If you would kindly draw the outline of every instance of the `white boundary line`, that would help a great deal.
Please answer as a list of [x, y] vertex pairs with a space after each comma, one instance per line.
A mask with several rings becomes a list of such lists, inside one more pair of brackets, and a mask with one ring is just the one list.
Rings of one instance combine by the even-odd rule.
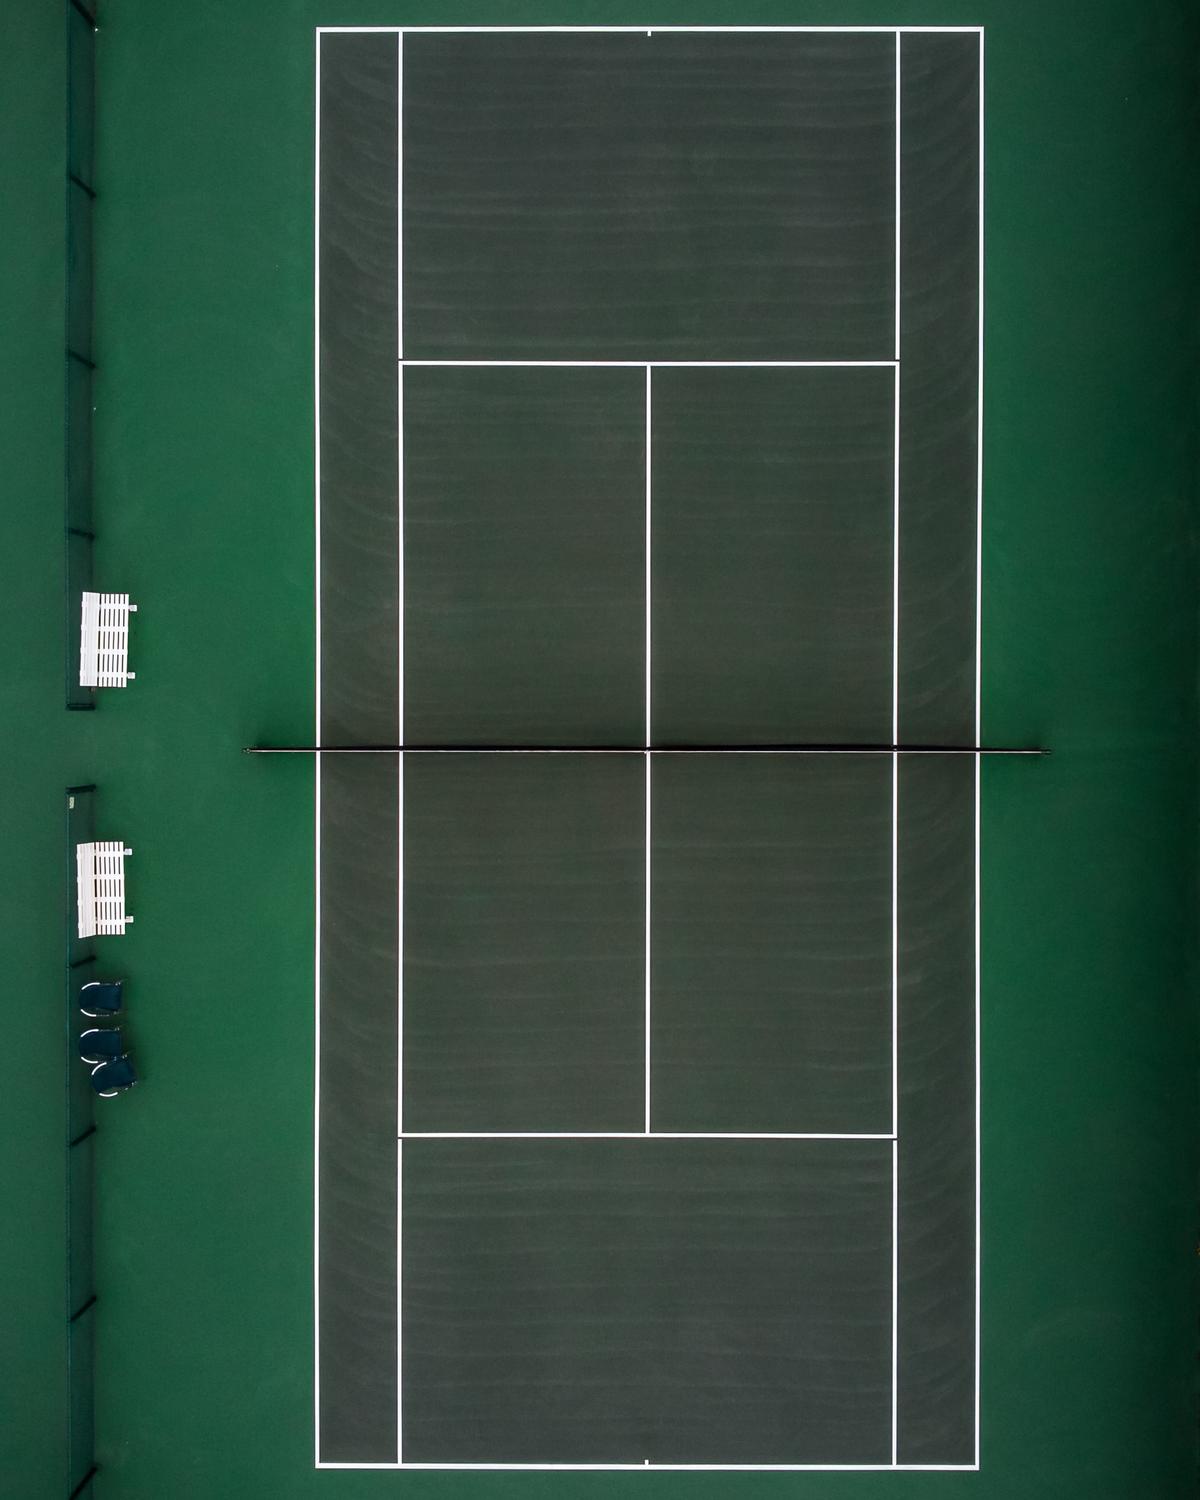
[[901, 1467], [898, 1462], [898, 1371], [899, 1355], [898, 1330], [899, 1269], [898, 1240], [899, 1184], [898, 1138], [893, 1136], [892, 1145], [892, 1334], [891, 1361], [891, 1464], [892, 1468]]
[[765, 1133], [743, 1132], [668, 1132], [643, 1130], [639, 1131], [595, 1131], [591, 1132], [521, 1131], [462, 1132], [412, 1131], [403, 1133], [401, 1139], [436, 1141], [536, 1140], [661, 1140], [684, 1141], [742, 1140], [761, 1141], [892, 1142], [896, 1137], [887, 1133]]
[[[896, 1466], [898, 1455], [899, 1268], [899, 1169], [897, 1140], [899, 1129], [899, 935], [898, 878], [899, 754], [891, 756], [891, 1024], [892, 1162], [891, 1327], [891, 1463]], [[892, 738], [893, 745], [900, 744], [899, 709], [900, 599], [900, 391], [902, 375], [900, 361], [901, 275], [901, 35], [898, 29], [895, 35], [894, 112], [894, 348], [893, 472]]]
[[[985, 94], [984, 34], [982, 29], [978, 33], [979, 153], [978, 263], [977, 402], [977, 494], [975, 690], [975, 738], [978, 745], [982, 721], [982, 601], [984, 370], [984, 172]], [[981, 757], [975, 757], [975, 868], [974, 872], [975, 948], [975, 1365], [974, 1373], [975, 1439], [974, 1459], [978, 1468], [981, 1458], [981, 1005]]]
[[402, 359], [400, 363], [414, 367], [523, 368], [622, 368], [626, 369], [689, 368], [763, 368], [774, 369], [813, 368], [890, 368], [896, 364], [895, 359], [869, 360], [645, 360], [561, 359]]
[[509, 1463], [410, 1461], [402, 1464], [338, 1462], [317, 1463], [318, 1469], [371, 1470], [407, 1470], [605, 1472], [609, 1471], [654, 1472], [977, 1472], [978, 1464], [904, 1464], [876, 1463], [852, 1464], [743, 1464], [623, 1463], [559, 1463], [513, 1462]]
[[769, 26], [737, 25], [715, 26], [642, 25], [578, 26], [346, 26], [328, 25], [315, 28], [320, 33], [388, 33], [403, 32], [419, 34], [620, 33], [780, 33], [870, 34], [917, 33], [978, 34], [984, 29], [977, 25], [907, 26]]
[[901, 82], [901, 29], [895, 32], [894, 135], [894, 237], [894, 359], [898, 367], [901, 355], [900, 340], [901, 274], [900, 266], [901, 250], [901, 119], [902, 105]]
[[[644, 951], [644, 1134], [651, 1133], [651, 952], [652, 851], [651, 830], [652, 759], [648, 753], [644, 757], [644, 840], [645, 844]], [[652, 743], [652, 616], [652, 541], [651, 537], [652, 475], [651, 440], [652, 404], [652, 367], [648, 363], [645, 368], [645, 630], [645, 743], [648, 752]]]
[[[404, 1066], [404, 754], [397, 756], [397, 1141], [396, 1170], [396, 1424], [397, 1462], [403, 1463], [403, 1128]], [[403, 745], [405, 716], [405, 652], [404, 631], [405, 569], [404, 546], [404, 383], [403, 254], [403, 81], [404, 39], [402, 31], [397, 36], [397, 347], [399, 363], [397, 371], [397, 568], [398, 590], [397, 648], [397, 744]]]
[[405, 699], [404, 603], [404, 383], [403, 244], [403, 198], [404, 182], [403, 123], [403, 32], [397, 37], [397, 346], [399, 363], [398, 378], [398, 416], [397, 421], [398, 455], [398, 656], [397, 683], [398, 708], [397, 745], [404, 745]]
[[[313, 1333], [314, 1461], [320, 1468], [320, 1285], [319, 1262], [320, 1209], [319, 1186], [320, 1149], [321, 1007], [321, 756], [316, 754], [314, 770], [314, 1070], [313, 1121]], [[314, 193], [314, 408], [314, 552], [315, 614], [314, 637], [315, 673], [314, 708], [315, 721], [314, 744], [321, 745], [321, 669], [322, 647], [321, 616], [321, 466], [320, 427], [320, 230], [321, 34], [318, 29], [315, 40]]]
[[396, 1310], [397, 1410], [397, 1435], [398, 1455], [402, 1458], [402, 1331], [401, 1302], [403, 1282], [403, 1152], [404, 1056], [404, 1009], [403, 966], [404, 944], [403, 922], [404, 906], [404, 757], [402, 753], [396, 757], [397, 793], [397, 1059], [397, 1188], [396, 1211]]

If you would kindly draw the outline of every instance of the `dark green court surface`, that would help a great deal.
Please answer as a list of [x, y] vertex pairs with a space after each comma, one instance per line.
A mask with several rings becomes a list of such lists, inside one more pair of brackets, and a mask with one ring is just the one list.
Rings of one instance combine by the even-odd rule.
[[[892, 769], [890, 757], [733, 756], [661, 756], [653, 760], [651, 846], [651, 1121], [656, 1130], [892, 1134]], [[966, 1115], [956, 1125], [969, 1137], [974, 1126]], [[969, 1011], [970, 983], [959, 991]]]
[[405, 756], [404, 900], [404, 1057], [403, 1128], [407, 1131], [641, 1131], [643, 1121], [644, 795], [642, 757], [415, 756]]
[[891, 1149], [889, 1143], [617, 1141], [475, 1141], [406, 1142], [404, 1200], [405, 1451], [414, 1461], [616, 1463], [786, 1462], [887, 1463], [891, 1445]]
[[[893, 702], [893, 554], [895, 369], [658, 369], [652, 375], [652, 742], [713, 744], [892, 743]], [[968, 513], [972, 488], [958, 492]]]
[[[981, 35], [963, 32], [348, 32], [319, 35], [319, 536], [317, 1462], [419, 1466], [964, 1467], [978, 1464], [976, 759]], [[968, 753], [917, 764], [895, 751], [901, 722]]]
[[405, 743], [629, 745], [643, 739], [645, 402], [643, 371], [603, 369], [454, 369], [415, 368], [404, 371]]
[[[891, 359], [893, 351], [895, 39], [893, 34], [502, 33], [404, 36], [404, 354], [409, 358]], [[395, 48], [395, 37], [367, 45]]]

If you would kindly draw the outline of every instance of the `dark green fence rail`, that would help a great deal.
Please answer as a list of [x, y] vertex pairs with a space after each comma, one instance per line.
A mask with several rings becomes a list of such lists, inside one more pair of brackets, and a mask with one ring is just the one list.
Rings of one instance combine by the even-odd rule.
[[91, 1497], [95, 1473], [94, 1410], [97, 1300], [93, 1251], [95, 1150], [97, 1137], [94, 1115], [94, 1100], [86, 1069], [78, 1059], [78, 1034], [83, 1024], [78, 1007], [79, 986], [96, 976], [95, 942], [77, 937], [75, 845], [94, 840], [94, 786], [69, 787], [66, 794], [65, 1064], [66, 1216], [66, 1295], [65, 1300], [68, 1407], [66, 1441], [67, 1458], [66, 1493], [73, 1500]]
[[94, 200], [95, 48], [96, 29], [94, 13], [79, 0], [67, 0], [66, 245], [66, 367], [65, 452], [66, 606], [66, 703], [72, 709], [92, 709], [95, 699], [91, 691], [78, 685], [78, 658], [81, 592], [92, 587], [94, 538], [92, 421], [94, 405], [95, 352], [93, 346], [93, 216]]
[[[94, 518], [93, 430], [95, 359], [93, 340], [94, 258], [93, 254], [96, 15], [82, 0], [67, 0], [65, 414], [65, 679], [67, 708], [93, 709], [95, 696], [78, 682], [81, 593], [93, 586]], [[95, 1422], [96, 1296], [93, 1247], [96, 1126], [87, 1072], [78, 1059], [78, 987], [95, 975], [95, 944], [77, 937], [75, 894], [75, 845], [94, 838], [94, 787], [82, 786], [66, 790], [65, 951], [65, 1149], [66, 1159], [65, 1350], [68, 1398], [65, 1443], [65, 1492], [69, 1500], [93, 1500], [95, 1473]]]

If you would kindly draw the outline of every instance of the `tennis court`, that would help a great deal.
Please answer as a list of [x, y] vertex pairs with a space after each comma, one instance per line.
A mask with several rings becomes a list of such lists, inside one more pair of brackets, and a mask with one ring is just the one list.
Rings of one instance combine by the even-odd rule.
[[980, 29], [329, 29], [318, 33], [316, 178], [317, 758], [316, 1459], [321, 1466], [625, 1468], [969, 1468], [978, 1466], [979, 585], [983, 35]]

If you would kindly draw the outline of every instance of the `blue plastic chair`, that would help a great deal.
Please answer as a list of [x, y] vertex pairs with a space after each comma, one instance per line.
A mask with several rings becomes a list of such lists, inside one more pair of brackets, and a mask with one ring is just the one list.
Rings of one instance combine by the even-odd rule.
[[114, 1015], [120, 1013], [122, 1006], [122, 981], [90, 981], [82, 986], [79, 992], [79, 1003], [82, 1014], [94, 1018]]
[[92, 1028], [81, 1033], [79, 1037], [79, 1054], [82, 1062], [94, 1065], [126, 1056], [120, 1028]]
[[119, 1058], [98, 1063], [92, 1070], [90, 1077], [91, 1086], [100, 1098], [110, 1098], [133, 1087], [138, 1082], [130, 1057], [124, 1056]]

